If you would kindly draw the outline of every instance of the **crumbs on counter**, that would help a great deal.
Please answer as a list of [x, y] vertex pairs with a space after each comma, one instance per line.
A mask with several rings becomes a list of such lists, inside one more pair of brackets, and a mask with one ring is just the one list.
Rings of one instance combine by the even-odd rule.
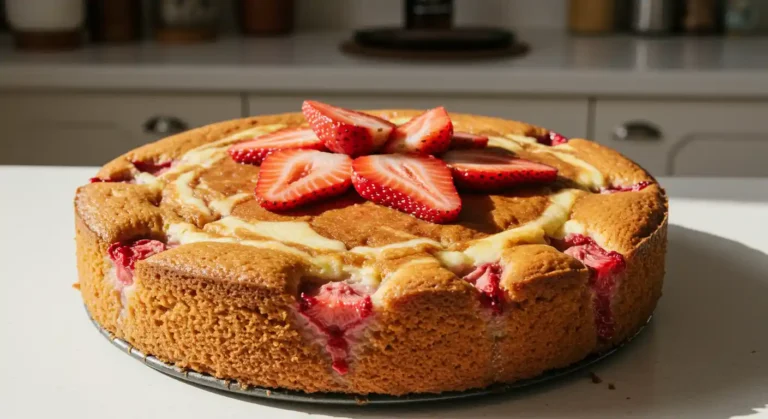
[[599, 384], [603, 382], [602, 378], [601, 378], [594, 373], [595, 372], [590, 372], [589, 375], [592, 382], [592, 383], [597, 384]]
[[608, 389], [611, 390], [615, 390], [616, 388], [616, 387], [613, 383], [609, 383], [608, 385]]
[[752, 350], [751, 353], [752, 354], [754, 354], [758, 352], [756, 350]]
[[626, 399], [627, 400], [631, 400], [631, 397], [627, 396]]

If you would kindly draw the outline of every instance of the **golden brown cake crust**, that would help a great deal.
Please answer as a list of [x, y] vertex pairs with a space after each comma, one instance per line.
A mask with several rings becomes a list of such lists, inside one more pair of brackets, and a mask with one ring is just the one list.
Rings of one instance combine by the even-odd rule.
[[[245, 139], [237, 134], [249, 129], [250, 135], [306, 124], [302, 115], [295, 113], [232, 120], [199, 128], [138, 148], [106, 164], [97, 175], [102, 179], [132, 181], [93, 183], [80, 187], [75, 198], [78, 270], [82, 295], [89, 312], [100, 325], [144, 352], [171, 363], [254, 386], [328, 392], [401, 394], [463, 390], [536, 376], [549, 369], [563, 367], [630, 338], [647, 320], [661, 294], [666, 247], [667, 201], [663, 190], [645, 170], [616, 152], [590, 141], [575, 139], [556, 147], [541, 146], [532, 139], [548, 131], [523, 123], [473, 115], [450, 114], [456, 129], [491, 136], [490, 147], [502, 147], [520, 156], [558, 167], [560, 177], [554, 184], [541, 187], [520, 187], [500, 195], [462, 194], [463, 210], [455, 223], [439, 226], [364, 200], [352, 192], [330, 201], [286, 213], [273, 213], [261, 208], [252, 196], [259, 167], [234, 163], [225, 153], [229, 145]], [[333, 371], [328, 353], [297, 310], [300, 289], [306, 282], [363, 281], [372, 288], [373, 316], [354, 337], [346, 376]], [[587, 235], [605, 249], [622, 253], [626, 264], [612, 299], [615, 333], [610, 339], [598, 339], [589, 271], [581, 262], [549, 245], [549, 240], [571, 232]], [[133, 287], [118, 287], [107, 251], [112, 243], [154, 238], [177, 246], [136, 263]], [[492, 314], [481, 302], [478, 289], [461, 277], [472, 267], [492, 260], [505, 267], [500, 284], [505, 297], [500, 314]], [[156, 177], [139, 173], [134, 162], [162, 162], [175, 161], [170, 171]], [[392, 121], [420, 114], [417, 110], [385, 110], [369, 112]], [[634, 192], [600, 193], [600, 188], [632, 185], [650, 181], [650, 186]]]

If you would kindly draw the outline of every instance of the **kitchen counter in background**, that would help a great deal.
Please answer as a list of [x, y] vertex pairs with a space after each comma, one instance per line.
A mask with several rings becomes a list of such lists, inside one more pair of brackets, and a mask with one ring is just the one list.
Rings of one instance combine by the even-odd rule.
[[0, 89], [25, 88], [163, 90], [206, 92], [325, 92], [475, 94], [583, 95], [665, 97], [707, 97], [768, 98], [768, 38], [677, 37], [650, 39], [627, 36], [573, 37], [559, 31], [521, 31], [520, 38], [532, 46], [529, 55], [518, 58], [452, 63], [418, 63], [355, 57], [342, 54], [337, 46], [349, 33], [305, 33], [286, 38], [267, 38], [257, 39], [227, 38], [213, 43], [183, 46], [171, 46], [149, 43], [121, 46], [89, 46], [78, 51], [55, 53], [31, 53], [12, 50], [8, 39], [0, 50]]
[[[78, 292], [70, 286], [77, 281], [72, 201], [76, 188], [96, 173], [96, 168], [30, 167], [0, 167], [0, 197], [24, 197], [0, 208], [0, 334], [4, 340], [0, 348], [0, 418], [77, 417], [81, 419], [179, 417], [190, 419], [227, 418], [427, 418], [605, 418], [628, 417], [678, 418], [768, 418], [768, 337], [766, 333], [768, 273], [768, 179], [660, 179], [670, 196], [670, 220], [667, 271], [663, 293], [653, 321], [637, 339], [606, 360], [569, 377], [508, 394], [459, 402], [411, 405], [392, 408], [315, 406], [226, 396], [167, 377], [143, 365], [107, 342], [89, 321]], [[594, 385], [588, 376], [591, 370], [604, 381]]]
[[302, 99], [312, 98], [356, 109], [445, 107], [451, 112], [463, 112], [520, 120], [552, 129], [570, 137], [586, 137], [619, 150], [657, 176], [768, 176], [768, 117], [768, 38], [675, 37], [650, 39], [627, 36], [573, 37], [558, 31], [533, 30], [520, 32], [520, 38], [531, 44], [531, 53], [520, 58], [449, 63], [397, 61], [345, 56], [337, 48], [345, 33], [300, 33], [287, 38], [242, 39], [229, 37], [210, 44], [171, 46], [152, 43], [118, 46], [89, 46], [77, 51], [45, 54], [14, 51], [8, 38], [0, 46], [0, 125], [5, 129], [0, 145], [0, 164], [99, 165], [137, 146], [195, 126], [244, 116], [299, 111]]

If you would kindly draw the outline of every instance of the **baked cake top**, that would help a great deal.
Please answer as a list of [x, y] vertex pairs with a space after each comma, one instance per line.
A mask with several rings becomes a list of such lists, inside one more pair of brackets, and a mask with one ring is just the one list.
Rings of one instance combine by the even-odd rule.
[[[664, 192], [646, 171], [613, 150], [583, 139], [567, 139], [545, 129], [518, 122], [472, 115], [451, 114], [449, 122], [457, 136], [467, 133], [488, 137], [486, 152], [507, 154], [556, 169], [556, 179], [546, 182], [523, 182], [491, 193], [459, 191], [461, 206], [453, 221], [440, 220], [440, 225], [365, 199], [351, 186], [341, 195], [285, 210], [256, 197], [260, 166], [235, 162], [233, 147], [271, 133], [309, 126], [301, 112], [249, 118], [219, 123], [186, 132], [137, 149], [115, 159], [100, 170], [94, 182], [79, 188], [76, 199], [76, 215], [105, 243], [117, 244], [109, 250], [113, 258], [131, 259], [130, 265], [157, 252], [145, 246], [134, 250], [118, 247], [144, 239], [156, 240], [171, 248], [174, 255], [197, 252], [200, 248], [186, 245], [200, 242], [234, 244], [275, 251], [284, 259], [278, 274], [269, 263], [256, 264], [238, 279], [266, 285], [277, 275], [315, 278], [321, 282], [345, 280], [375, 289], [398, 270], [415, 270], [428, 274], [432, 268], [461, 279], [484, 266], [502, 261], [502, 266], [514, 266], [501, 280], [501, 288], [515, 288], [504, 281], [521, 282], [563, 269], [580, 269], [584, 266], [556, 251], [580, 244], [584, 237], [606, 254], [629, 255], [665, 221], [667, 212]], [[400, 125], [423, 113], [415, 110], [381, 110], [367, 113]], [[195, 262], [200, 275], [224, 281], [226, 267], [213, 264], [205, 271], [205, 257]], [[377, 140], [384, 151], [397, 152], [409, 147], [407, 138], [392, 146], [391, 140]], [[340, 144], [338, 153], [365, 154], [355, 145]], [[205, 251], [232, 251], [230, 246], [213, 247]], [[346, 164], [344, 159], [331, 161], [336, 169]], [[542, 247], [518, 247], [522, 244], [538, 244]], [[431, 138], [426, 147], [439, 147]], [[284, 271], [285, 265], [294, 269], [290, 275]], [[264, 167], [275, 154], [260, 163]], [[288, 280], [288, 287], [300, 286]]]

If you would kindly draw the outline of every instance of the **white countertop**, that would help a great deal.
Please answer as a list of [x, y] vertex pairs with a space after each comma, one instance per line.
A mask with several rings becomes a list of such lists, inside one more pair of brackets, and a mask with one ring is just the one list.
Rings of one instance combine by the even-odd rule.
[[357, 407], [335, 408], [234, 398], [198, 388], [151, 370], [108, 343], [91, 324], [83, 308], [78, 292], [70, 287], [76, 280], [72, 200], [75, 188], [95, 173], [94, 168], [18, 167], [0, 166], [0, 343], [0, 418], [182, 418], [188, 419], [341, 417], [382, 418], [475, 418], [480, 417], [593, 418], [644, 417], [695, 418], [768, 417], [768, 221], [768, 179], [662, 179], [671, 197], [668, 266], [664, 294], [651, 325], [632, 343], [608, 359], [590, 368], [605, 381], [594, 385], [583, 371], [561, 380], [514, 393], [459, 402], [388, 408]]
[[520, 38], [531, 45], [531, 53], [520, 58], [454, 63], [403, 62], [347, 56], [339, 52], [338, 45], [350, 33], [301, 33], [291, 37], [254, 39], [226, 38], [213, 43], [183, 46], [166, 46], [150, 42], [121, 46], [89, 46], [73, 52], [43, 53], [20, 52], [12, 49], [9, 37], [0, 40], [0, 89], [42, 88], [266, 92], [315, 92], [500, 94], [574, 95], [681, 97], [739, 97], [768, 98], [768, 38], [686, 38], [682, 37], [649, 39], [627, 36], [571, 37], [560, 31], [520, 30]]

